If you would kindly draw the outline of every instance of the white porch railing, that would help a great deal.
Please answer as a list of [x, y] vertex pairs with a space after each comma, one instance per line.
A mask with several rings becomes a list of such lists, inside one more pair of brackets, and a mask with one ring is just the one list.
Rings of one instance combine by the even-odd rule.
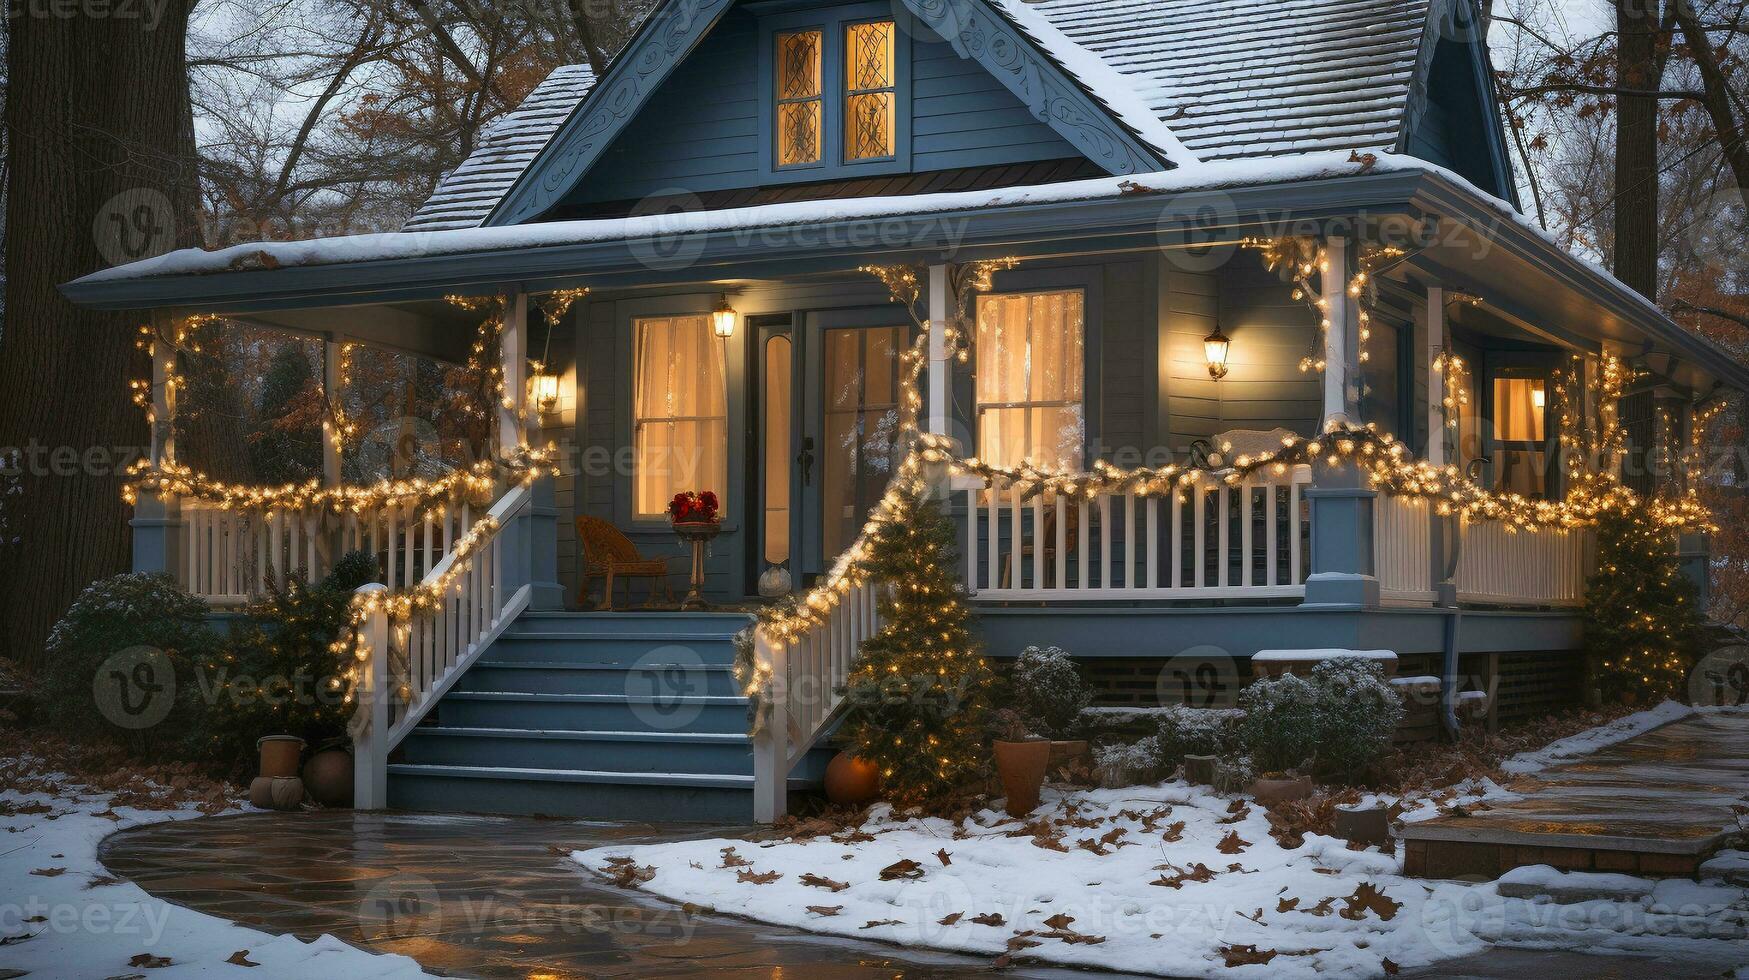
[[1429, 498], [1404, 496], [1379, 493], [1374, 502], [1374, 563], [1382, 600], [1387, 602], [1410, 603], [1430, 603], [1436, 599], [1433, 560], [1432, 536], [1435, 532]]
[[474, 507], [449, 501], [405, 502], [338, 515], [323, 507], [299, 511], [226, 508], [195, 498], [183, 498], [180, 507], [176, 574], [182, 589], [215, 605], [240, 605], [297, 575], [313, 583], [325, 576], [344, 553], [363, 549], [377, 557], [382, 581], [391, 589], [409, 587], [427, 576], [474, 524]]
[[[378, 607], [361, 626], [370, 658], [360, 666], [353, 734], [355, 750], [355, 806], [364, 810], [386, 805], [387, 757], [488, 647], [529, 604], [532, 588], [529, 578], [527, 519], [532, 511], [532, 489], [524, 483], [506, 493], [486, 515], [496, 525], [464, 555], [451, 551], [411, 586], [433, 592], [448, 579], [448, 585], [432, 607], [416, 606], [406, 618], [393, 617], [388, 609]], [[375, 583], [364, 587], [363, 593], [388, 591], [386, 585]]]
[[1092, 500], [1023, 495], [1020, 486], [973, 479], [966, 487], [965, 586], [976, 599], [995, 601], [1106, 600], [1221, 598], [1289, 598], [1303, 595], [1309, 524], [1302, 508], [1303, 488], [1311, 483], [1310, 468], [1302, 465], [1281, 476], [1256, 475], [1234, 487], [1217, 480], [1162, 496], [1097, 494]]
[[764, 729], [754, 741], [755, 819], [766, 823], [784, 813], [788, 774], [824, 735], [843, 702], [840, 690], [848, 679], [862, 642], [875, 634], [881, 624], [877, 582], [867, 581], [855, 586], [827, 614], [824, 622], [787, 641], [758, 626], [754, 631], [755, 659], [772, 671], [765, 695], [769, 713]]
[[1590, 528], [1510, 532], [1502, 522], [1463, 523], [1457, 569], [1454, 580], [1460, 602], [1507, 605], [1572, 606], [1583, 603], [1587, 578], [1594, 572], [1596, 563], [1595, 530]]

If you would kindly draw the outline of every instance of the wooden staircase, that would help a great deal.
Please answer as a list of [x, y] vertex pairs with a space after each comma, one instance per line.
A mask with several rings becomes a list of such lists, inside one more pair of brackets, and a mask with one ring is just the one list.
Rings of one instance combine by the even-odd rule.
[[[527, 612], [491, 644], [398, 747], [388, 766], [388, 805], [400, 809], [639, 820], [737, 822], [753, 820], [753, 762], [747, 703], [733, 677], [734, 636], [752, 621], [741, 613]], [[791, 774], [792, 789], [816, 784], [829, 754], [818, 749]]]

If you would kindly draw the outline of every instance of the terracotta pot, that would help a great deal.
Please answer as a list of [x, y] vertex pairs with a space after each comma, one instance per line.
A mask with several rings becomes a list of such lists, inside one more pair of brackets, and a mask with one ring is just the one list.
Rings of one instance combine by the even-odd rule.
[[296, 777], [299, 770], [299, 761], [304, 743], [302, 738], [289, 735], [269, 735], [258, 739], [259, 765], [259, 775], [270, 777]]
[[1306, 776], [1275, 778], [1259, 778], [1250, 785], [1249, 792], [1259, 803], [1267, 806], [1272, 803], [1293, 801], [1303, 799], [1311, 795], [1313, 790], [1312, 780]]
[[257, 776], [250, 783], [248, 797], [250, 805], [258, 809], [272, 809], [272, 802], [271, 789], [275, 777], [263, 776]]
[[1215, 778], [1215, 768], [1219, 761], [1218, 757], [1214, 755], [1186, 755], [1184, 762], [1184, 777], [1187, 782], [1199, 785], [1213, 785]]
[[353, 803], [354, 781], [354, 764], [352, 754], [341, 748], [331, 748], [314, 754], [305, 765], [303, 771], [303, 781], [311, 797], [324, 807], [337, 808], [351, 807]]
[[301, 805], [305, 796], [305, 788], [301, 778], [294, 777], [274, 777], [269, 790], [272, 809], [290, 811], [298, 809]]
[[998, 771], [1006, 800], [1006, 812], [1013, 816], [1023, 816], [1037, 807], [1040, 801], [1040, 791], [1051, 753], [1051, 742], [1042, 739], [1016, 742], [999, 740], [994, 743], [994, 752]]
[[1336, 805], [1334, 813], [1334, 835], [1350, 841], [1370, 844], [1381, 844], [1386, 842], [1390, 835], [1389, 812], [1383, 804], [1358, 805]]
[[879, 794], [879, 771], [877, 765], [840, 751], [830, 762], [825, 773], [824, 787], [828, 800], [835, 805], [860, 807], [876, 799]]

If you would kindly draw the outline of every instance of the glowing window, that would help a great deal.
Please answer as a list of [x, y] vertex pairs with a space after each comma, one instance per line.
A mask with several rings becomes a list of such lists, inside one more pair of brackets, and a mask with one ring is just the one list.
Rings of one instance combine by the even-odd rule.
[[896, 99], [895, 86], [894, 25], [891, 20], [850, 24], [845, 27], [846, 84], [845, 119], [845, 161], [850, 162], [894, 156]]
[[708, 315], [637, 319], [635, 323], [634, 468], [635, 517], [662, 517], [674, 493], [686, 491], [714, 490], [720, 500], [726, 498], [727, 450], [725, 362], [722, 343], [713, 335]]
[[1000, 467], [1026, 462], [1077, 470], [1083, 464], [1084, 428], [1084, 296], [1079, 290], [978, 296], [977, 304], [976, 387], [979, 458]]
[[821, 162], [822, 157], [823, 106], [821, 73], [822, 55], [822, 33], [818, 30], [803, 30], [776, 35], [777, 158], [779, 166], [791, 166]]

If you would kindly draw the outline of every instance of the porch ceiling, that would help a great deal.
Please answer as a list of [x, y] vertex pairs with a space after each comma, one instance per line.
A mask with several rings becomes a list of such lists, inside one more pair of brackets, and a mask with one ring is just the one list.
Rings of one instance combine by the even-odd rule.
[[431, 304], [447, 293], [536, 292], [584, 285], [606, 289], [849, 271], [866, 262], [962, 261], [984, 257], [1148, 249], [1319, 229], [1438, 218], [1439, 240], [1410, 261], [1418, 276], [1483, 296], [1494, 310], [1548, 337], [1584, 348], [1606, 343], [1631, 354], [1668, 356], [1685, 382], [1704, 390], [1716, 382], [1749, 391], [1749, 368], [1715, 345], [1687, 331], [1601, 270], [1566, 253], [1503, 204], [1448, 173], [1411, 158], [1389, 155], [1358, 164], [1334, 153], [1188, 167], [1167, 173], [975, 192], [795, 203], [717, 211], [235, 247], [215, 253], [180, 252], [85, 277], [61, 287], [72, 302], [99, 309], [169, 308], [259, 316], [270, 313], [297, 324], [322, 324], [336, 307], [389, 309], [413, 316], [411, 329], [445, 332]]

